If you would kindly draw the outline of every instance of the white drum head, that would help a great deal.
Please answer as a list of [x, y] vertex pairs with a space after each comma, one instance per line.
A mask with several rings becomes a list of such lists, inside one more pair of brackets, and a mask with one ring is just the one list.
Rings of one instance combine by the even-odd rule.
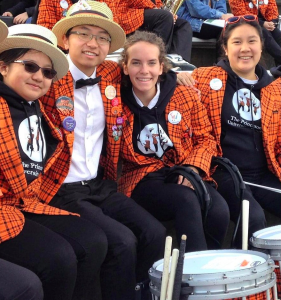
[[[266, 262], [265, 258], [259, 255], [254, 254], [249, 252], [242, 252], [233, 250], [232, 252], [225, 252], [217, 251], [219, 252], [207, 251], [197, 252], [185, 253], [184, 261], [183, 274], [204, 274], [222, 272], [241, 270], [246, 268], [255, 267], [261, 264]], [[156, 270], [163, 272], [163, 261], [156, 266]]]
[[255, 247], [263, 249], [280, 249], [281, 251], [281, 225], [277, 225], [260, 230], [254, 233], [252, 238], [250, 240], [251, 244]]

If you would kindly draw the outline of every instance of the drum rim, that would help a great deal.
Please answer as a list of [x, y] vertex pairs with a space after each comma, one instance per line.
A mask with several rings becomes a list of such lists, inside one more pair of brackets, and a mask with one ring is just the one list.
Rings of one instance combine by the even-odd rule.
[[[214, 254], [214, 253], [218, 255], [224, 253], [233, 253], [250, 254], [258, 256], [264, 258], [264, 262], [256, 266], [252, 266], [248, 268], [232, 270], [214, 272], [206, 273], [187, 273], [183, 274], [182, 280], [191, 284], [191, 286], [199, 286], [204, 285], [202, 279], [206, 280], [210, 280], [218, 284], [225, 284], [230, 283], [241, 282], [243, 278], [250, 280], [253, 280], [260, 277], [261, 273], [264, 276], [273, 272], [274, 272], [275, 264], [272, 258], [267, 254], [257, 251], [250, 250], [230, 249], [225, 249], [223, 250], [212, 250], [200, 251], [185, 253], [185, 255], [194, 255], [195, 253], [202, 254], [206, 253], [210, 254]], [[152, 267], [149, 271], [149, 277], [157, 283], [158, 279], [154, 280], [154, 278], [159, 277], [161, 278], [162, 271], [156, 269], [159, 264], [164, 261], [162, 259], [155, 262]]]

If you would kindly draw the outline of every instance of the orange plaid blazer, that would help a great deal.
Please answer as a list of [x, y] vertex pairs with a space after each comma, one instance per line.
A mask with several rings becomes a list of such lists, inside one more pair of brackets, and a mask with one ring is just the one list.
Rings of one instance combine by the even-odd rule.
[[[56, 23], [63, 18], [64, 9], [61, 7], [60, 2], [62, 0], [41, 0], [39, 5], [38, 12], [37, 24], [46, 27], [51, 30]], [[114, 1], [110, 0], [98, 1], [100, 2], [104, 2], [108, 5], [111, 10], [113, 14], [113, 16], [115, 15], [114, 10], [115, 12], [115, 5]], [[68, 8], [73, 5], [72, 1], [70, 0], [66, 0], [68, 4]]]
[[42, 203], [44, 201], [49, 202], [54, 196], [67, 174], [69, 162], [69, 153], [65, 148], [65, 144], [61, 134], [53, 124], [45, 113], [41, 104], [41, 111], [49, 126], [52, 134], [58, 141], [57, 147], [53, 154], [48, 160], [45, 166], [43, 176], [42, 174], [28, 185], [26, 179], [17, 143], [9, 108], [5, 100], [0, 97], [0, 183], [0, 243], [16, 236], [20, 233], [24, 225], [24, 216], [21, 211], [39, 214], [56, 215], [66, 215], [71, 214], [66, 211], [58, 209]]
[[179, 124], [174, 125], [167, 121], [169, 136], [174, 145], [174, 149], [168, 150], [162, 160], [151, 157], [144, 156], [135, 152], [132, 143], [132, 136], [134, 119], [134, 115], [125, 104], [123, 109], [128, 121], [123, 130], [123, 137], [121, 145], [121, 155], [123, 159], [123, 166], [122, 175], [119, 184], [119, 190], [128, 196], [130, 196], [135, 187], [141, 179], [149, 173], [154, 172], [165, 166], [181, 165], [186, 164], [200, 168], [204, 171], [207, 178], [209, 178], [209, 172], [212, 156], [216, 156], [216, 143], [211, 133], [212, 128], [205, 108], [198, 100], [198, 95], [192, 89], [182, 86], [178, 86], [175, 91], [173, 96], [165, 109], [165, 116], [168, 121], [168, 113], [172, 111], [177, 111], [181, 113], [182, 118]]
[[[279, 78], [266, 87], [261, 90], [261, 104], [262, 102], [261, 118], [263, 137], [263, 143], [269, 169], [273, 173], [281, 180], [281, 79]], [[227, 76], [227, 72], [219, 67], [208, 67], [204, 68], [199, 68], [193, 71], [192, 76], [197, 82], [196, 86], [201, 92], [201, 100], [207, 109], [208, 115], [213, 127], [213, 134], [217, 142], [218, 148], [218, 153], [221, 157], [223, 154], [220, 144], [221, 128], [221, 110], [226, 86]], [[213, 78], [217, 78], [221, 80], [223, 84], [222, 88], [216, 91], [210, 88], [210, 82]]]
[[118, 24], [122, 27], [126, 34], [132, 33], [136, 30], [143, 24], [144, 20], [144, 9], [161, 8], [163, 4], [161, 0], [155, 0], [156, 5], [150, 0], [136, 0], [132, 1], [128, 0], [114, 0], [115, 6], [115, 19]]
[[[121, 102], [120, 91], [120, 84], [121, 76], [120, 67], [115, 62], [109, 61], [105, 61], [97, 67], [96, 76], [103, 76], [99, 84], [104, 106], [106, 121], [105, 139], [104, 142], [105, 153], [102, 153], [100, 163], [104, 168], [104, 176], [106, 179], [117, 180], [117, 165], [119, 156], [120, 144], [120, 137], [117, 142], [114, 139], [112, 126], [116, 125], [116, 120], [118, 116], [122, 116], [122, 108], [119, 104], [119, 114], [115, 115], [112, 110], [113, 107], [110, 99], [107, 98], [105, 94], [105, 90], [107, 86], [113, 86], [116, 91], [116, 96]], [[58, 113], [55, 102], [59, 97], [64, 96], [74, 99], [74, 87], [72, 75], [70, 72], [59, 81], [54, 82], [53, 86], [45, 96], [40, 99], [41, 100], [48, 115], [52, 118], [55, 125], [63, 130], [61, 125], [63, 120]], [[71, 110], [68, 115], [73, 116], [73, 112]], [[72, 140], [68, 141], [71, 145]], [[75, 121], [79, 123], [79, 120]]]
[[[256, 4], [258, 0], [252, 0], [253, 5], [253, 9], [249, 7], [249, 2], [245, 0], [229, 0], [229, 4], [232, 12], [235, 16], [251, 14], [258, 15], [258, 11], [256, 5]], [[277, 6], [275, 0], [268, 0], [268, 4], [259, 4], [258, 6], [260, 11], [262, 15], [267, 21], [271, 21], [275, 19], [278, 19], [279, 15]]]

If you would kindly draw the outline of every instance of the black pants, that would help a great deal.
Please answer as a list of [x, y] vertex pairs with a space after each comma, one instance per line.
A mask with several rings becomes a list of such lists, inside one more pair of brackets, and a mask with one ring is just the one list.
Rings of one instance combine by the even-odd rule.
[[263, 26], [262, 29], [264, 40], [264, 44], [265, 48], [270, 55], [274, 58], [276, 66], [281, 65], [281, 31], [277, 28], [276, 28], [272, 31], [266, 30]]
[[62, 208], [70, 211], [79, 213], [83, 218], [88, 220], [102, 228], [106, 234], [108, 242], [108, 252], [104, 263], [101, 269], [102, 300], [133, 300], [135, 297], [135, 287], [137, 281], [142, 281], [148, 278], [148, 271], [152, 264], [163, 257], [165, 238], [165, 228], [153, 217], [131, 199], [120, 193], [110, 192], [114, 190], [112, 181], [95, 179], [87, 185], [78, 185], [64, 184], [50, 203], [54, 206]]
[[[263, 208], [281, 218], [281, 199], [280, 194], [264, 189], [246, 185], [246, 190], [243, 198], [249, 201], [250, 206], [249, 211], [249, 239], [253, 233], [266, 227], [266, 221]], [[217, 169], [213, 176], [213, 178], [218, 182], [218, 190], [226, 200], [229, 206], [231, 219], [236, 223], [240, 210], [240, 201], [238, 200], [234, 191], [234, 185], [231, 176], [224, 170]], [[249, 176], [243, 175], [243, 179], [246, 181], [257, 184], [271, 187], [281, 189], [281, 184], [277, 177], [268, 170], [264, 173], [248, 175]], [[236, 247], [241, 249], [242, 243], [242, 236], [241, 223], [237, 234]]]
[[27, 269], [17, 265], [4, 260], [0, 259], [0, 300], [15, 300], [13, 299], [22, 300], [43, 300], [43, 291], [42, 284], [39, 278], [34, 273]]
[[34, 272], [40, 279], [43, 286], [44, 296], [44, 300], [68, 300], [75, 299], [80, 300], [92, 299], [95, 292], [95, 280], [97, 280], [101, 264], [104, 260], [107, 248], [107, 243], [105, 235], [102, 230], [85, 220], [76, 216], [54, 216], [25, 213], [25, 223], [23, 229], [19, 235], [12, 239], [4, 242], [0, 244], [0, 257], [6, 260], [24, 267]]
[[205, 183], [212, 198], [212, 204], [208, 214], [205, 226], [206, 237], [205, 237], [202, 219], [203, 219], [200, 205], [195, 192], [191, 189], [185, 186], [173, 183], [164, 183], [165, 175], [161, 176], [160, 175], [156, 178], [149, 178], [149, 180], [141, 180], [132, 193], [132, 198], [143, 207], [147, 210], [159, 220], [164, 222], [175, 218], [176, 234], [179, 243], [182, 234], [187, 235], [186, 251], [198, 251], [210, 249], [217, 249], [221, 247], [227, 231], [229, 222], [229, 213], [227, 205], [225, 201], [217, 191], [207, 183]]
[[144, 14], [144, 22], [139, 29], [142, 30], [151, 31], [162, 37], [167, 48], [167, 53], [172, 54], [178, 54], [182, 56], [184, 60], [190, 62], [191, 58], [192, 38], [192, 29], [190, 25], [186, 20], [178, 18], [175, 24], [173, 18], [172, 14], [168, 11], [159, 9], [145, 9]]

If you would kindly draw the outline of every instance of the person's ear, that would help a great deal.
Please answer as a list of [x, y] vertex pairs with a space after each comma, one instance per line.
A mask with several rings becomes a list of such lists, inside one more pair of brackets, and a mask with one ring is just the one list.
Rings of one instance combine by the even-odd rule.
[[126, 64], [123, 62], [122, 65], [123, 71], [125, 75], [130, 75], [128, 73], [128, 69]]
[[161, 63], [160, 68], [159, 76], [160, 75], [162, 75], [164, 66], [164, 63]]
[[224, 49], [225, 56], [228, 56], [226, 47], [224, 45], [223, 47], [223, 51]]
[[65, 50], [69, 50], [69, 38], [65, 36], [67, 35], [63, 35], [63, 38], [62, 38], [64, 45]]
[[3, 77], [7, 75], [9, 67], [2, 61], [0, 63], [0, 72]]

